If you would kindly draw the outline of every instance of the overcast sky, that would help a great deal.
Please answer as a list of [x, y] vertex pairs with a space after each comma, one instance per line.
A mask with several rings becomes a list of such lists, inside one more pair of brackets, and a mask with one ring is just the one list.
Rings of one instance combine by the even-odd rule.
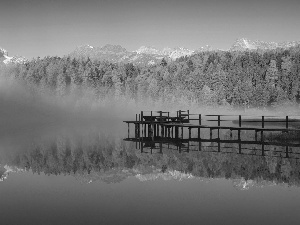
[[273, 41], [278, 42], [285, 41], [300, 40], [300, 0], [250, 0], [246, 1], [238, 0], [155, 0], [35, 0], [7, 0], [0, 3], [0, 46], [8, 51], [10, 55], [21, 55], [27, 58], [59, 55], [62, 56], [70, 52], [80, 45], [89, 44], [93, 46], [102, 46], [106, 44], [119, 44], [129, 50], [137, 50], [141, 45], [154, 46], [158, 48], [182, 46], [191, 49], [196, 49], [206, 45], [221, 49], [228, 49], [237, 38], [245, 37], [251, 40]]

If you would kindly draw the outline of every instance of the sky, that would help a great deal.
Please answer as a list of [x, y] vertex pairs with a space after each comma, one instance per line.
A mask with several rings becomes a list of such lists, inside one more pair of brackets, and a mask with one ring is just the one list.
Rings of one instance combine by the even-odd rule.
[[196, 49], [209, 44], [215, 49], [229, 49], [236, 39], [244, 37], [253, 40], [258, 40], [270, 42], [295, 41], [300, 41], [300, 0], [250, 0], [246, 1], [234, 0], [107, 0], [0, 0], [0, 46], [8, 51], [9, 56], [18, 55], [23, 56], [29, 59], [38, 57], [53, 56], [62, 56], [71, 52], [78, 46], [88, 44], [96, 47], [100, 47], [106, 44], [118, 44], [130, 51], [136, 50], [141, 46], [153, 46], [158, 48], [169, 47], [185, 47], [191, 49]]

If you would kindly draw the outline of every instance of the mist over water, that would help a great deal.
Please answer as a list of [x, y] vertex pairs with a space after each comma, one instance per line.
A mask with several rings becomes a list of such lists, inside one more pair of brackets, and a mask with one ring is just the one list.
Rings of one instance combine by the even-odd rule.
[[104, 132], [111, 135], [120, 135], [123, 126], [122, 121], [129, 117], [132, 113], [133, 109], [109, 105], [103, 106], [98, 105], [93, 107], [93, 103], [90, 101], [83, 104], [78, 102], [70, 96], [63, 98], [51, 97], [39, 94], [14, 81], [2, 78], [0, 81], [0, 147], [1, 151], [9, 151], [13, 149], [21, 149], [26, 145], [37, 139], [50, 138], [53, 136], [57, 136], [61, 133], [76, 134], [83, 134], [92, 130], [95, 132]]
[[87, 132], [92, 129], [112, 135], [124, 136], [126, 127], [122, 120], [135, 120], [135, 114], [143, 110], [165, 110], [174, 113], [179, 109], [184, 110], [190, 109], [191, 113], [243, 114], [246, 115], [278, 115], [295, 114], [299, 115], [299, 109], [295, 108], [270, 110], [247, 109], [247, 110], [222, 107], [216, 108], [203, 107], [193, 104], [187, 104], [170, 105], [160, 102], [153, 102], [153, 101], [137, 103], [130, 103], [123, 101], [116, 102], [115, 99], [107, 100], [105, 105], [87, 97], [79, 100], [76, 96], [68, 96], [61, 98], [53, 96], [48, 96], [32, 90], [27, 86], [20, 83], [13, 79], [7, 79], [2, 77], [0, 80], [0, 148], [4, 148], [20, 146], [31, 141], [36, 138], [52, 137], [50, 135], [57, 135], [61, 132], [70, 133], [82, 133]]

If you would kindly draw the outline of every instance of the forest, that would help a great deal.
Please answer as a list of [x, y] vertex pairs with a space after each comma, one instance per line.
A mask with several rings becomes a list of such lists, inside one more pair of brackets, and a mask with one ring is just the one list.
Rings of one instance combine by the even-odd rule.
[[173, 104], [186, 103], [201, 106], [217, 106], [221, 105], [231, 107], [252, 107], [259, 108], [292, 105], [298, 105], [300, 101], [300, 45], [287, 49], [279, 49], [264, 51], [259, 50], [253, 51], [211, 51], [203, 52], [187, 57], [182, 57], [173, 62], [163, 58], [159, 64], [147, 66], [139, 66], [131, 64], [113, 63], [106, 61], [91, 60], [90, 58], [53, 57], [37, 58], [23, 64], [11, 64], [1, 68], [3, 75], [20, 81], [26, 86], [41, 93], [45, 93], [60, 97], [74, 95], [78, 97], [88, 96], [95, 101], [114, 100], [140, 102], [156, 102]]

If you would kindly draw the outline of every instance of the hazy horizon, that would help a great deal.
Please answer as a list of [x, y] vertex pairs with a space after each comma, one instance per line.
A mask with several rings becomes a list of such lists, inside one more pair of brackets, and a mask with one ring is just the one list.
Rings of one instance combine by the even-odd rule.
[[72, 0], [63, 1], [51, 0], [42, 1], [32, 0], [13, 0], [2, 2], [0, 10], [0, 46], [8, 51], [9, 56], [20, 55], [28, 58], [50, 56], [62, 56], [68, 54], [78, 46], [88, 44], [98, 47], [108, 44], [118, 44], [130, 51], [136, 50], [141, 46], [154, 46], [158, 48], [179, 46], [191, 49], [196, 49], [208, 45], [215, 49], [228, 49], [236, 39], [244, 37], [253, 40], [260, 40], [268, 42], [299, 41], [300, 32], [299, 28], [300, 22], [300, 2], [293, 0], [282, 1], [260, 0], [245, 2], [235, 0], [223, 1], [217, 0], [203, 1], [189, 0], [184, 2], [177, 0], [148, 1], [128, 0], [101, 1], [91, 0], [84, 1]]

